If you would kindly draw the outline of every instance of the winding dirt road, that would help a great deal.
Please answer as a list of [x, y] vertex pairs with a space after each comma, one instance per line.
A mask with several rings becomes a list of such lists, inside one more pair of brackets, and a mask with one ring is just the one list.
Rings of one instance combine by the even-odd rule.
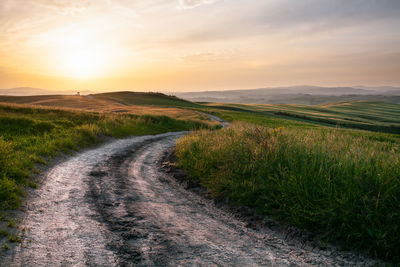
[[95, 149], [84, 152], [56, 166], [49, 171], [43, 184], [28, 205], [28, 210], [21, 226], [28, 229], [22, 243], [2, 258], [2, 266], [237, 266], [356, 265], [363, 266], [374, 263], [366, 259], [335, 251], [315, 251], [310, 247], [291, 244], [282, 239], [280, 234], [269, 231], [252, 230], [229, 213], [215, 207], [213, 202], [185, 189], [161, 169], [160, 161], [166, 151], [175, 145], [175, 139], [186, 133], [179, 132], [117, 140]]

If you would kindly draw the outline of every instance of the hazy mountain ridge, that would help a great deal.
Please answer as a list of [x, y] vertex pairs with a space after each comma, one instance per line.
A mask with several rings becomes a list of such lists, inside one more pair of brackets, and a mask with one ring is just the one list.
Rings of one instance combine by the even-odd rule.
[[[64, 90], [60, 91], [47, 89], [28, 87], [19, 87], [15, 88], [5, 89], [0, 89], [0, 95], [13, 96], [25, 96], [44, 95], [72, 95], [77, 93], [77, 90]], [[94, 92], [90, 91], [86, 90], [87, 91], [82, 91], [79, 93], [84, 94], [89, 94]]]
[[[190, 101], [201, 102], [218, 102], [248, 104], [295, 104], [314, 105], [332, 102], [338, 102], [364, 100], [371, 101], [380, 101], [394, 103], [400, 103], [400, 87], [384, 86], [371, 87], [365, 86], [343, 87], [325, 87], [301, 85], [302, 86], [280, 87], [236, 90], [218, 91], [182, 92], [168, 93]], [[11, 96], [55, 95], [75, 95], [78, 91], [70, 90], [60, 91], [28, 87], [20, 87], [8, 89], [0, 89], [0, 95]], [[86, 90], [79, 92], [83, 95], [91, 94], [95, 92]]]
[[215, 102], [259, 104], [300, 104], [313, 105], [331, 102], [338, 102], [359, 100], [380, 101], [395, 103], [400, 103], [400, 87], [391, 87], [387, 86], [377, 87], [367, 87], [363, 86], [353, 87], [329, 87], [307, 86], [294, 86], [290, 87], [283, 87], [265, 88], [242, 90], [214, 91], [174, 93], [179, 97], [192, 101], [205, 102]]

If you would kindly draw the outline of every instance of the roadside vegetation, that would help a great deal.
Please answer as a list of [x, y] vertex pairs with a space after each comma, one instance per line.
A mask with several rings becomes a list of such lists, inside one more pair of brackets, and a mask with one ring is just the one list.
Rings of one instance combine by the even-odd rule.
[[62, 152], [68, 152], [101, 142], [105, 136], [120, 137], [135, 135], [155, 134], [164, 132], [197, 129], [208, 126], [207, 124], [196, 121], [188, 121], [178, 120], [165, 116], [161, 116], [101, 113], [51, 108], [43, 108], [28, 106], [0, 104], [0, 210], [14, 209], [20, 206], [25, 186], [35, 187], [36, 185], [30, 178], [35, 171], [35, 164], [39, 163], [44, 164], [51, 158]]
[[[213, 197], [228, 199], [235, 204], [253, 207], [258, 213], [269, 214], [296, 226], [319, 233], [320, 238], [327, 241], [340, 241], [345, 247], [363, 250], [374, 256], [399, 261], [400, 246], [400, 139], [398, 135], [353, 130], [337, 129], [329, 127], [311, 127], [307, 124], [279, 128], [279, 120], [272, 119], [276, 123], [270, 126], [261, 120], [264, 126], [241, 122], [235, 123], [230, 127], [214, 131], [203, 130], [192, 133], [180, 139], [176, 148], [179, 164], [191, 178], [209, 190]], [[284, 119], [281, 124], [288, 123]]]

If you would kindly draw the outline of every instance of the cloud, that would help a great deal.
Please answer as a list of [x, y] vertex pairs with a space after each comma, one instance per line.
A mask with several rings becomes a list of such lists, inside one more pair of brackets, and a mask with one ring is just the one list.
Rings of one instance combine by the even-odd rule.
[[225, 50], [218, 50], [214, 52], [209, 52], [195, 53], [184, 56], [181, 59], [186, 63], [193, 64], [210, 63], [214, 63], [218, 62], [219, 63], [228, 62], [232, 61], [235, 57], [235, 55], [236, 51], [230, 50]]
[[75, 15], [83, 12], [88, 9], [96, 7], [106, 7], [113, 2], [110, 0], [86, 0], [74, 1], [54, 0], [36, 0], [34, 3], [38, 6], [44, 8], [54, 11], [59, 14], [64, 15]]
[[[250, 5], [239, 1], [229, 1], [229, 9], [224, 5], [214, 9], [212, 13], [202, 14], [203, 18], [200, 22], [193, 20], [187, 28], [186, 32], [182, 32], [175, 40], [171, 38], [171, 42], [206, 42], [258, 36], [288, 35], [292, 37], [297, 36], [314, 35], [332, 33], [346, 29], [367, 28], [382, 22], [391, 25], [400, 25], [400, 0], [356, 0], [352, 1], [344, 0], [304, 0], [300, 1], [286, 0], [253, 0]], [[192, 0], [180, 0], [181, 5], [185, 5], [189, 8], [203, 4], [210, 1]]]
[[206, 4], [212, 4], [216, 2], [218, 0], [179, 0], [179, 8], [187, 9], [192, 8], [193, 8]]
[[352, 1], [344, 0], [306, 0], [298, 1], [283, 0], [276, 1], [272, 4], [266, 4], [257, 11], [252, 13], [252, 21], [258, 23], [280, 28], [282, 27], [295, 26], [301, 24], [316, 24], [320, 23], [332, 26], [340, 26], [345, 25], [349, 26], [356, 24], [365, 23], [369, 21], [373, 21], [390, 18], [395, 18], [400, 16], [400, 1], [396, 0], [356, 0]]
[[186, 56], [185, 55], [182, 59], [186, 62], [209, 62], [216, 61], [217, 59], [215, 54], [213, 53], [196, 53], [198, 54], [193, 54]]

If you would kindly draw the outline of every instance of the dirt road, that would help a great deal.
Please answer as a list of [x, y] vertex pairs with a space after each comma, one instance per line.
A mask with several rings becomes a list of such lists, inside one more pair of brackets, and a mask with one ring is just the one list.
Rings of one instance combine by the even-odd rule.
[[2, 257], [2, 266], [237, 266], [356, 265], [363, 266], [374, 263], [367, 259], [335, 251], [320, 251], [304, 245], [290, 244], [272, 231], [253, 230], [227, 212], [215, 207], [212, 202], [184, 189], [171, 177], [160, 169], [160, 160], [165, 152], [173, 146], [176, 139], [185, 133], [181, 132], [117, 140], [98, 148], [81, 153], [51, 169], [47, 174], [44, 182], [30, 201], [26, 215], [20, 226], [29, 229], [20, 245]]

